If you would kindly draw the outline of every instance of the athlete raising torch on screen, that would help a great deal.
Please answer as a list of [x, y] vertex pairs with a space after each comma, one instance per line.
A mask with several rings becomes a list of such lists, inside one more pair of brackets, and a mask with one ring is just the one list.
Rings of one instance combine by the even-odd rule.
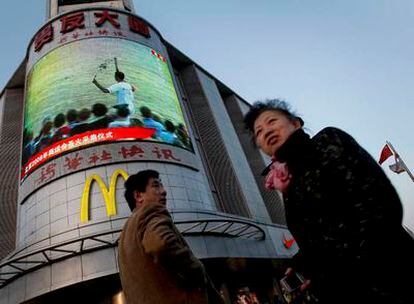
[[104, 93], [116, 94], [117, 98], [116, 104], [114, 107], [118, 109], [123, 108], [128, 108], [130, 115], [134, 114], [135, 110], [134, 103], [134, 93], [137, 89], [132, 85], [125, 81], [125, 74], [119, 70], [117, 58], [114, 58], [115, 66], [116, 70], [114, 76], [116, 83], [106, 88], [98, 82], [95, 75], [92, 82], [94, 84]]

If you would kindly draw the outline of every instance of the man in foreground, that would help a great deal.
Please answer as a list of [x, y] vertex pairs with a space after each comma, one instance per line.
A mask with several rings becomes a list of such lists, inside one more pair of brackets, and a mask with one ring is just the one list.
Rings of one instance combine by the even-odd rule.
[[[130, 176], [125, 184], [125, 197], [132, 212], [122, 231], [119, 244], [119, 262], [121, 282], [128, 304], [165, 303], [220, 303], [220, 297], [209, 280], [202, 264], [193, 254], [187, 243], [175, 226], [171, 217], [166, 208], [166, 192], [159, 178], [159, 172], [152, 170], [145, 170]], [[209, 300], [207, 290], [211, 291]]]

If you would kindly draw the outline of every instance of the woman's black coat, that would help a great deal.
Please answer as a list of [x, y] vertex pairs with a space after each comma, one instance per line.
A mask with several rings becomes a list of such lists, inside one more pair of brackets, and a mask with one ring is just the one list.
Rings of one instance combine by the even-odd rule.
[[300, 249], [296, 259], [296, 267], [311, 280], [315, 295], [320, 299], [320, 303], [388, 303], [414, 303], [414, 297], [410, 288], [414, 283], [414, 242], [402, 226], [402, 205], [395, 190], [379, 165], [351, 136], [336, 128], [326, 128], [311, 138], [301, 129], [292, 134], [277, 152], [276, 159], [281, 162], [286, 162], [292, 177], [289, 187], [284, 196], [287, 224]]

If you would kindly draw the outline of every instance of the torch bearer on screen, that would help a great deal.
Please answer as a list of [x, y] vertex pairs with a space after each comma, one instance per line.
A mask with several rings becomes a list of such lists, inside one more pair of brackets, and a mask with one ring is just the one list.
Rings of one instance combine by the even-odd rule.
[[116, 70], [116, 72], [119, 72], [118, 63], [117, 59], [118, 58], [114, 57], [114, 61]]

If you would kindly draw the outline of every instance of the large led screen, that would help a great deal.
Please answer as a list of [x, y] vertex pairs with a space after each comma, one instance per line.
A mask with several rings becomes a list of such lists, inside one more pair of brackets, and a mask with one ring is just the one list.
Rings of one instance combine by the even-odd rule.
[[112, 38], [98, 38], [82, 40], [67, 44], [48, 53], [35, 64], [28, 75], [25, 107], [22, 161], [22, 177], [24, 177], [41, 164], [52, 158], [63, 153], [103, 142], [126, 140], [149, 140], [172, 144], [193, 151], [177, 95], [166, 59], [155, 50], [148, 47], [129, 40]]

